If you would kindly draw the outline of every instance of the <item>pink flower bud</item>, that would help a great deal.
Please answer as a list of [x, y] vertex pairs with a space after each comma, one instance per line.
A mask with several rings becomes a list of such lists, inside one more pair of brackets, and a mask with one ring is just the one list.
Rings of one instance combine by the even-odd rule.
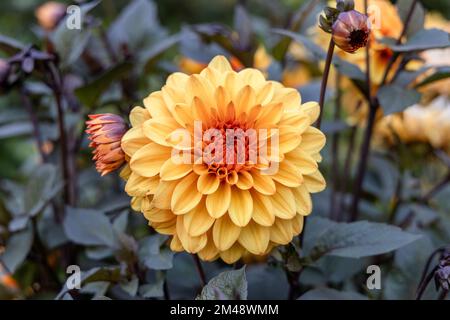
[[370, 23], [367, 16], [355, 10], [350, 10], [339, 14], [332, 26], [332, 36], [335, 43], [338, 47], [347, 52], [353, 53], [362, 47], [366, 47], [370, 33]]

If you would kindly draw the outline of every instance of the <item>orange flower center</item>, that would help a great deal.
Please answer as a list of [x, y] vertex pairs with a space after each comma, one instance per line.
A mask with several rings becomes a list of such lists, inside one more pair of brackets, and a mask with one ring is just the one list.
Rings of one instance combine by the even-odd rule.
[[256, 155], [255, 149], [257, 145], [255, 131], [246, 129], [246, 125], [241, 123], [237, 120], [232, 120], [228, 121], [217, 121], [216, 125], [208, 129], [203, 132], [202, 159], [208, 170], [208, 173], [216, 174], [221, 180], [226, 179], [230, 179], [230, 175], [234, 177], [236, 173], [243, 170], [248, 172], [256, 163], [256, 157], [251, 157]]

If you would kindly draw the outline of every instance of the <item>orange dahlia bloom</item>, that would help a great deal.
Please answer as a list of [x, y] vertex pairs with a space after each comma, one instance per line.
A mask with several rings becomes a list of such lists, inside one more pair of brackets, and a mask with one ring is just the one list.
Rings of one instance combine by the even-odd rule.
[[89, 146], [94, 149], [93, 153], [94, 155], [93, 160], [95, 161], [97, 170], [103, 176], [119, 168], [124, 162], [125, 155], [121, 148], [121, 139], [127, 129], [127, 126], [121, 117], [110, 113], [100, 114], [89, 115], [90, 120], [86, 121], [88, 137], [91, 141]]
[[310, 194], [325, 189], [325, 181], [318, 169], [319, 153], [325, 143], [325, 134], [312, 126], [319, 114], [319, 105], [314, 102], [302, 104], [298, 90], [285, 87], [279, 82], [265, 80], [264, 75], [257, 69], [244, 69], [236, 73], [224, 57], [218, 56], [199, 74], [188, 75], [181, 73], [173, 73], [161, 90], [151, 93], [144, 101], [144, 107], [135, 107], [130, 114], [131, 129], [122, 137], [122, 148], [127, 155], [128, 163], [121, 175], [127, 180], [125, 190], [132, 198], [131, 202], [134, 209], [142, 212], [154, 229], [160, 233], [171, 235], [171, 249], [175, 251], [185, 251], [198, 254], [201, 259], [209, 261], [219, 257], [228, 263], [233, 263], [247, 253], [258, 255], [267, 254], [275, 246], [289, 243], [303, 229], [303, 217], [311, 213], [312, 207]]

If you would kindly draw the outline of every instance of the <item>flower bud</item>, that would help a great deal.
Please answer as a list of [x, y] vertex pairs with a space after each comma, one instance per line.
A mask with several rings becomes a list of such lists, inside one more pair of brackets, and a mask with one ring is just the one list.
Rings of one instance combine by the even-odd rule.
[[94, 149], [93, 153], [94, 155], [93, 160], [95, 161], [97, 170], [103, 176], [119, 168], [125, 162], [125, 155], [121, 147], [121, 141], [122, 137], [128, 129], [127, 126], [121, 117], [113, 114], [108, 113], [106, 114], [99, 114], [89, 115], [90, 120], [86, 121], [87, 128], [86, 132], [89, 136], [91, 142], [89, 146]]
[[340, 48], [346, 52], [353, 53], [362, 47], [366, 46], [369, 38], [370, 30], [370, 23], [367, 16], [355, 10], [350, 10], [339, 14], [332, 26], [332, 35], [334, 43]]
[[40, 26], [46, 30], [51, 31], [55, 29], [58, 24], [66, 14], [66, 6], [61, 3], [50, 1], [45, 3], [36, 9], [35, 14], [36, 17]]

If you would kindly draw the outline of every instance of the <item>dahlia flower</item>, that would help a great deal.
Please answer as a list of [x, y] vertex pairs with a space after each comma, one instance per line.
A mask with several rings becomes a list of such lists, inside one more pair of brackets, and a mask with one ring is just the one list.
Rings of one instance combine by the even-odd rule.
[[125, 155], [121, 148], [121, 139], [127, 129], [127, 126], [121, 117], [116, 115], [106, 113], [108, 114], [99, 114], [89, 115], [90, 120], [86, 121], [88, 137], [91, 141], [89, 146], [94, 149], [93, 153], [94, 155], [93, 160], [95, 161], [97, 170], [103, 176], [121, 167], [125, 161]]
[[428, 106], [416, 105], [409, 107], [401, 113], [394, 114], [383, 117], [377, 124], [375, 128], [375, 136], [377, 144], [381, 146], [395, 146], [399, 140], [404, 144], [415, 143], [425, 143], [437, 149], [441, 149], [450, 155], [450, 101], [447, 97], [441, 96], [434, 99]]
[[130, 120], [132, 126], [122, 138], [122, 148], [126, 154], [127, 165], [120, 175], [127, 180], [125, 190], [132, 198], [131, 202], [133, 209], [141, 212], [157, 232], [172, 236], [170, 246], [172, 250], [196, 253], [201, 259], [209, 261], [219, 258], [232, 264], [244, 254], [265, 255], [275, 246], [287, 244], [302, 231], [304, 217], [312, 212], [311, 194], [325, 189], [325, 181], [318, 169], [318, 163], [321, 159], [320, 152], [325, 143], [325, 134], [311, 126], [319, 116], [319, 105], [314, 102], [302, 104], [298, 90], [287, 88], [275, 81], [266, 81], [263, 74], [255, 69], [244, 69], [236, 73], [224, 57], [217, 56], [198, 74], [187, 75], [179, 72], [170, 75], [161, 90], [151, 93], [144, 101], [144, 107], [137, 106], [131, 111]]

